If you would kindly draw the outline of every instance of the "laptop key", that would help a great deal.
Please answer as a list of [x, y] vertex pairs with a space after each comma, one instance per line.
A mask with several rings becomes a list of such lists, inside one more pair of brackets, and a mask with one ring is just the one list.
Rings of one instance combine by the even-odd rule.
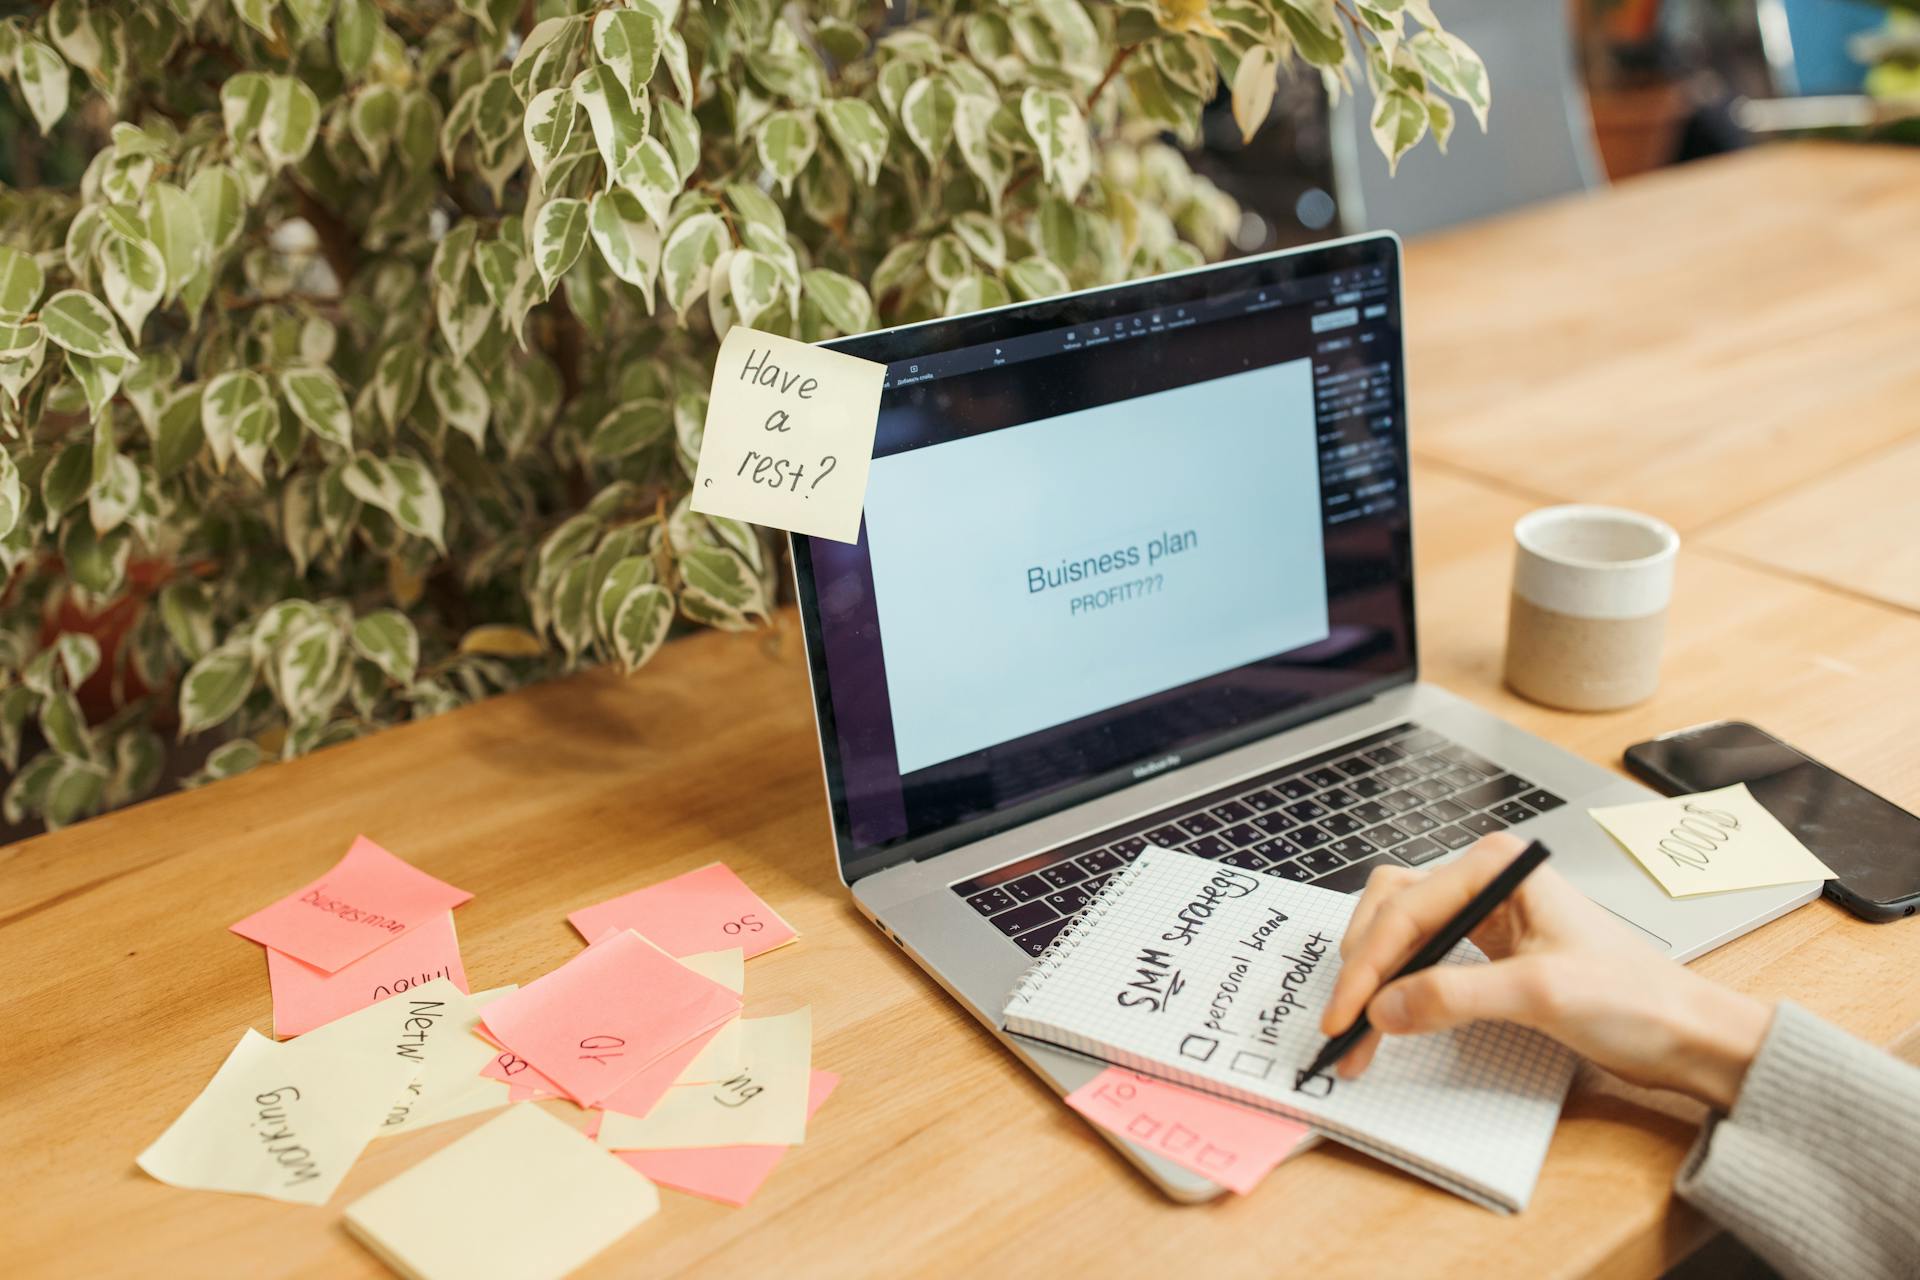
[[1348, 859], [1328, 849], [1315, 849], [1302, 854], [1296, 861], [1315, 876], [1328, 874], [1342, 866]]
[[1288, 801], [1303, 799], [1314, 791], [1314, 785], [1301, 777], [1291, 777], [1274, 784], [1274, 789]]
[[1493, 834], [1506, 829], [1507, 823], [1489, 813], [1478, 813], [1469, 816], [1459, 824], [1477, 835]]
[[1143, 837], [1151, 846], [1170, 849], [1176, 848], [1187, 838], [1185, 833], [1175, 826], [1170, 824], [1146, 832]]
[[1464, 806], [1450, 799], [1443, 799], [1426, 807], [1425, 812], [1430, 816], [1443, 823], [1454, 822], [1466, 816], [1470, 811]]
[[1148, 843], [1145, 837], [1137, 835], [1128, 837], [1116, 842], [1110, 847], [1124, 859], [1131, 860], [1148, 847]]
[[1437, 778], [1430, 777], [1419, 780], [1406, 789], [1428, 801], [1435, 801], [1445, 797], [1454, 789]]
[[1440, 746], [1449, 745], [1448, 740], [1436, 732], [1425, 729], [1413, 729], [1395, 740], [1395, 744], [1410, 754], [1424, 752]]
[[1317, 789], [1339, 785], [1345, 779], [1344, 775], [1331, 768], [1323, 766], [1307, 771], [1303, 776], [1305, 780]]
[[1491, 811], [1510, 825], [1516, 825], [1534, 816], [1533, 811], [1519, 801], [1507, 801], [1495, 806]]
[[1266, 874], [1301, 882], [1312, 881], [1315, 877], [1315, 873], [1302, 866], [1298, 859], [1294, 859], [1272, 864], [1263, 869]]
[[1441, 826], [1428, 835], [1448, 849], [1458, 849], [1470, 844], [1477, 838], [1473, 833], [1458, 825]]
[[1382, 850], [1389, 850], [1410, 838], [1408, 834], [1389, 824], [1384, 823], [1368, 829], [1360, 834], [1376, 848]]
[[1231, 846], [1217, 836], [1207, 835], [1188, 842], [1185, 847], [1188, 852], [1202, 857], [1217, 858], [1231, 851]]
[[1061, 931], [1070, 923], [1070, 918], [1062, 917], [1018, 936], [1013, 940], [1030, 955], [1038, 957]]
[[1454, 767], [1436, 776], [1438, 780], [1444, 783], [1453, 790], [1461, 790], [1478, 784], [1482, 780], [1482, 776], [1470, 770]]
[[1063, 889], [1087, 878], [1087, 873], [1073, 862], [1067, 861], [1043, 868], [1037, 874], [1054, 889]]
[[1323, 816], [1329, 810], [1312, 800], [1304, 800], [1286, 806], [1285, 813], [1299, 822], [1308, 822]]
[[988, 915], [1016, 906], [1018, 901], [1003, 889], [996, 886], [967, 898], [968, 903], [980, 914]]
[[1385, 782], [1397, 787], [1404, 786], [1422, 776], [1404, 764], [1398, 764], [1380, 769], [1376, 776]]
[[1423, 807], [1425, 800], [1404, 789], [1387, 793], [1378, 799], [1381, 804], [1396, 813], [1402, 813]]
[[1381, 853], [1372, 857], [1347, 864], [1325, 877], [1315, 882], [1319, 887], [1339, 892], [1353, 893], [1363, 889], [1373, 870], [1379, 867], [1402, 865], [1394, 858]]
[[1292, 857], [1301, 852], [1300, 846], [1285, 838], [1275, 837], [1263, 841], [1251, 847], [1250, 852], [1272, 861], [1284, 860]]
[[1405, 753], [1395, 746], [1388, 744], [1383, 744], [1363, 752], [1363, 755], [1377, 765], [1389, 765], [1401, 760], [1405, 757]]
[[1278, 807], [1283, 803], [1283, 799], [1279, 793], [1269, 788], [1262, 788], [1241, 797], [1241, 802], [1256, 812], [1265, 812]]
[[1336, 787], [1325, 792], [1317, 797], [1318, 802], [1332, 809], [1343, 809], [1359, 801], [1359, 797], [1349, 790], [1343, 787]]
[[1031, 874], [1009, 882], [1001, 887], [1018, 902], [1028, 902], [1044, 896], [1053, 889], [1038, 874]]
[[1267, 864], [1267, 860], [1249, 850], [1241, 849], [1228, 853], [1218, 860], [1223, 863], [1249, 870], [1262, 870]]
[[1219, 836], [1235, 848], [1244, 848], [1254, 845], [1264, 838], [1262, 832], [1249, 823], [1242, 823], [1219, 832]]
[[1411, 835], [1420, 835], [1432, 830], [1440, 824], [1423, 812], [1415, 811], [1400, 815], [1392, 820], [1392, 825]]
[[1565, 802], [1559, 797], [1545, 790], [1534, 790], [1519, 797], [1520, 800], [1538, 813], [1544, 813], [1562, 806]]
[[1370, 843], [1360, 836], [1352, 836], [1336, 841], [1327, 847], [1326, 851], [1338, 854], [1343, 861], [1351, 861], [1371, 855], [1376, 851]]
[[1253, 816], [1253, 811], [1246, 806], [1236, 801], [1228, 801], [1208, 809], [1208, 813], [1225, 825], [1242, 822]]
[[1393, 811], [1375, 801], [1364, 801], [1352, 807], [1347, 812], [1360, 821], [1370, 825], [1385, 821], [1392, 816]]
[[1362, 798], [1370, 799], [1383, 794], [1390, 789], [1389, 785], [1375, 775], [1352, 780], [1346, 788]]
[[1473, 809], [1485, 809], [1532, 789], [1532, 784], [1521, 778], [1511, 775], [1503, 775], [1466, 789], [1453, 797], [1456, 801]]
[[1324, 831], [1312, 826], [1305, 826], [1289, 833], [1288, 838], [1304, 849], [1311, 849], [1329, 842], [1332, 838]]
[[1095, 849], [1074, 860], [1091, 874], [1101, 874], [1112, 870], [1121, 864], [1121, 857], [1111, 849]]
[[1009, 936], [1017, 936], [1056, 918], [1058, 914], [1046, 901], [1034, 901], [989, 918], [992, 924]]
[[1362, 829], [1366, 824], [1358, 819], [1345, 813], [1334, 813], [1320, 821], [1319, 826], [1336, 837], [1344, 837]]
[[1449, 762], [1430, 754], [1409, 759], [1406, 763], [1407, 767], [1424, 776], [1431, 776], [1445, 771], [1449, 766]]
[[1196, 837], [1208, 834], [1220, 828], [1223, 824], [1205, 813], [1196, 813], [1176, 820], [1175, 825], [1189, 837]]
[[1486, 776], [1495, 776], [1502, 772], [1501, 768], [1483, 757], [1459, 745], [1449, 745], [1440, 749], [1439, 753], [1456, 765]]
[[1078, 912], [1092, 898], [1085, 885], [1076, 885], [1066, 889], [1050, 894], [1046, 897], [1045, 902], [1063, 915], [1071, 915]]
[[1372, 772], [1377, 765], [1361, 756], [1355, 756], [1335, 763], [1334, 767], [1350, 778], [1360, 777]]
[[1400, 858], [1413, 865], [1420, 865], [1442, 855], [1447, 851], [1445, 846], [1426, 836], [1419, 836], [1400, 846], [1395, 852]]

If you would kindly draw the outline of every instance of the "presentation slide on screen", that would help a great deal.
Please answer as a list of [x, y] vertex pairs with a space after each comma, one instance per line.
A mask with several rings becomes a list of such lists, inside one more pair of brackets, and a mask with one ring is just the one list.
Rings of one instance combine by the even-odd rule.
[[900, 771], [912, 771], [1326, 638], [1329, 630], [1310, 361], [1303, 359], [874, 460], [865, 501], [871, 560]]

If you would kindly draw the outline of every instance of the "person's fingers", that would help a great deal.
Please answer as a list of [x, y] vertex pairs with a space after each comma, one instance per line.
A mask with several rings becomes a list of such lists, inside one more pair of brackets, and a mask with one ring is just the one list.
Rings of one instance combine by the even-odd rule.
[[1461, 859], [1426, 876], [1409, 881], [1398, 892], [1382, 893], [1363, 930], [1350, 930], [1341, 969], [1323, 1015], [1322, 1028], [1331, 1035], [1348, 1027], [1388, 978], [1425, 939], [1441, 928], [1487, 883], [1525, 847], [1517, 838], [1502, 834], [1481, 840]]
[[1335, 1066], [1336, 1074], [1343, 1079], [1356, 1079], [1364, 1072], [1373, 1059], [1384, 1039], [1378, 1031], [1371, 1031]]
[[1351, 943], [1365, 933], [1382, 901], [1422, 878], [1423, 873], [1408, 868], [1396, 866], [1384, 866], [1373, 869], [1369, 876], [1340, 944], [1340, 954], [1344, 957], [1348, 952]]
[[1368, 1003], [1368, 1016], [1380, 1032], [1391, 1035], [1433, 1033], [1481, 1020], [1503, 1020], [1536, 1027], [1552, 1021], [1551, 1012], [1557, 1001], [1552, 964], [1545, 957], [1527, 956], [1486, 964], [1436, 966], [1389, 983]]

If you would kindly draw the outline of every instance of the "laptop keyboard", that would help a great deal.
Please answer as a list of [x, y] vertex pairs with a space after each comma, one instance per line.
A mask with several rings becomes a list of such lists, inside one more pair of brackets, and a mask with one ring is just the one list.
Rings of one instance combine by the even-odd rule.
[[952, 886], [953, 891], [1024, 950], [1037, 956], [1113, 874], [1150, 845], [1178, 849], [1240, 867], [1344, 892], [1357, 892], [1378, 865], [1419, 865], [1562, 805], [1564, 800], [1429, 729], [1404, 723], [1109, 830], [1021, 859]]

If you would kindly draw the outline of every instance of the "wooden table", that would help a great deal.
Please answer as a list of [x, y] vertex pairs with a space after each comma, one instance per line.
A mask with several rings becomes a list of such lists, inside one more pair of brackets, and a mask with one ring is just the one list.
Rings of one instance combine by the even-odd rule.
[[[768, 633], [678, 641], [633, 681], [587, 673], [0, 850], [0, 1172], [10, 1275], [379, 1275], [379, 1267], [338, 1226], [340, 1207], [479, 1123], [465, 1120], [375, 1144], [325, 1209], [175, 1190], [145, 1178], [131, 1161], [196, 1093], [245, 1027], [269, 1025], [263, 955], [225, 925], [323, 871], [360, 831], [477, 895], [456, 917], [474, 989], [531, 978], [577, 951], [566, 911], [717, 858], [727, 860], [803, 932], [802, 941], [749, 965], [749, 1004], [812, 1003], [819, 1063], [845, 1082], [751, 1207], [738, 1212], [668, 1192], [662, 1214], [589, 1268], [589, 1274], [1219, 1274], [1650, 1275], [1700, 1242], [1706, 1227], [1669, 1193], [1698, 1112], [1585, 1072], [1570, 1101], [1530, 1210], [1504, 1219], [1335, 1146], [1286, 1164], [1251, 1196], [1188, 1209], [1165, 1201], [854, 913], [834, 875], [795, 621], [785, 616]], [[1920, 622], [1911, 599], [1855, 579], [1844, 551], [1818, 557], [1800, 543], [1857, 517], [1874, 455], [1920, 442], [1920, 309], [1913, 306], [1920, 162], [1912, 153], [1795, 147], [1697, 166], [1413, 246], [1410, 276], [1421, 630], [1427, 675], [1600, 762], [1649, 733], [1720, 715], [1752, 718], [1907, 805], [1920, 807]], [[1518, 701], [1497, 683], [1513, 518], [1543, 500], [1615, 498], [1660, 512], [1687, 531], [1664, 686], [1649, 705], [1610, 715], [1559, 714]], [[1818, 902], [1702, 960], [1707, 973], [1767, 997], [1790, 997], [1874, 1042], [1897, 1043], [1920, 1028], [1920, 926], [1866, 926]], [[1797, 541], [1769, 545], [1768, 510]]]

